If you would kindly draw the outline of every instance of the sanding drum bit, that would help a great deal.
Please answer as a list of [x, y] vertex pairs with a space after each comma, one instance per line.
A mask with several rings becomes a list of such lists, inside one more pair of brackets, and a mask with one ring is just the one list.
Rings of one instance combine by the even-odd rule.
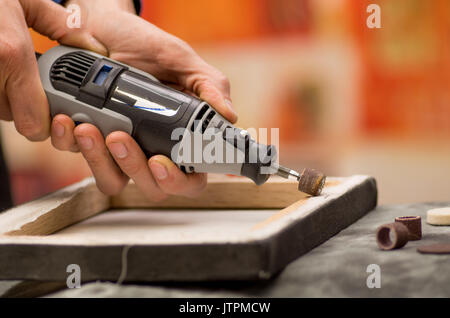
[[313, 196], [317, 196], [320, 195], [323, 188], [326, 180], [326, 176], [321, 172], [313, 169], [307, 168], [303, 169], [302, 173], [298, 173], [298, 172], [288, 168], [281, 166], [277, 166], [276, 174], [284, 178], [288, 179], [292, 179], [298, 181], [298, 190]]

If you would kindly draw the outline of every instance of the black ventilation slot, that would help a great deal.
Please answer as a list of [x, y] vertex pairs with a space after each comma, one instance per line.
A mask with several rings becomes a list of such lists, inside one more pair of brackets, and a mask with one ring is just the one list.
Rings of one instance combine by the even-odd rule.
[[189, 166], [187, 167], [183, 165], [181, 167], [180, 165], [180, 170], [184, 173], [190, 173], [195, 172], [195, 168], [193, 166]]
[[234, 138], [234, 128], [230, 126], [226, 126], [223, 131], [222, 134], [223, 139], [225, 140]]
[[191, 131], [194, 132], [198, 124], [201, 120], [209, 108], [209, 106], [208, 105], [204, 105], [201, 109], [197, 114], [191, 126]]
[[203, 121], [202, 126], [202, 133], [204, 133], [208, 126], [211, 120], [215, 115], [216, 113], [213, 111], [211, 111], [207, 116], [205, 120]]
[[96, 58], [84, 52], [74, 52], [65, 55], [58, 59], [52, 66], [50, 73], [50, 77], [53, 84], [56, 89], [67, 92], [76, 93], [81, 86], [83, 81], [91, 67], [96, 60]]
[[87, 70], [82, 70], [78, 68], [76, 68], [72, 65], [69, 63], [63, 63], [54, 68], [53, 70], [55, 73], [60, 72], [66, 72], [69, 74], [73, 74], [71, 75], [82, 77], [84, 80], [84, 76], [86, 75]]

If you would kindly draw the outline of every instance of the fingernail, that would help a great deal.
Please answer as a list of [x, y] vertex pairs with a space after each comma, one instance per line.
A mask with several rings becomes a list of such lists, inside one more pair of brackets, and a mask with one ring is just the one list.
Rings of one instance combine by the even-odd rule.
[[76, 137], [78, 145], [83, 149], [86, 150], [90, 150], [92, 149], [94, 144], [92, 138], [85, 136], [78, 136]]
[[118, 158], [121, 159], [126, 158], [128, 154], [128, 151], [125, 145], [121, 143], [112, 143], [108, 145], [108, 147], [113, 156]]
[[155, 161], [150, 162], [150, 166], [152, 173], [157, 179], [162, 180], [166, 179], [168, 176], [168, 172], [165, 166]]
[[65, 129], [63, 125], [57, 121], [54, 121], [53, 126], [53, 130], [54, 132], [57, 137], [63, 137], [65, 133]]

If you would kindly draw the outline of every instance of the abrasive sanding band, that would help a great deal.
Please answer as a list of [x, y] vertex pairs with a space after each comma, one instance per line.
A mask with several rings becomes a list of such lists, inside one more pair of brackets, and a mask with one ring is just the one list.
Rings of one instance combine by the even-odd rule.
[[299, 191], [301, 191], [311, 195], [316, 196], [320, 195], [325, 183], [326, 177], [324, 174], [314, 169], [305, 168], [302, 172], [299, 178], [299, 182], [298, 187]]
[[408, 240], [420, 240], [422, 237], [422, 232], [421, 217], [419, 216], [404, 216], [400, 217], [395, 217], [395, 222], [401, 223], [405, 225], [408, 229], [409, 233]]
[[400, 248], [406, 245], [408, 241], [409, 233], [408, 228], [404, 224], [397, 222], [382, 225], [378, 228], [376, 233], [377, 243], [380, 249], [385, 250], [390, 250]]

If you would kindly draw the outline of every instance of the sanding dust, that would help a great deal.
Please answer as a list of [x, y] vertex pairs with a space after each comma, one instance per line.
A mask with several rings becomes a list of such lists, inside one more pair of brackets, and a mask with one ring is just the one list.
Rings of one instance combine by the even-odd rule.
[[[309, 197], [302, 199], [276, 213], [272, 215], [268, 218], [261, 222], [255, 225], [251, 228], [251, 231], [257, 230], [262, 228], [272, 223], [293, 211], [294, 211], [301, 206], [306, 203]], [[333, 187], [338, 185], [341, 184], [341, 180], [327, 180], [324, 187]]]
[[307, 202], [308, 198], [306, 198], [298, 201], [286, 208], [274, 214], [265, 220], [255, 225], [251, 228], [251, 231], [257, 230], [262, 228], [270, 224], [293, 211], [297, 210], [300, 206]]
[[341, 184], [342, 181], [338, 180], [329, 180], [327, 179], [325, 183], [325, 186], [323, 187], [331, 187], [336, 186], [340, 184]]

